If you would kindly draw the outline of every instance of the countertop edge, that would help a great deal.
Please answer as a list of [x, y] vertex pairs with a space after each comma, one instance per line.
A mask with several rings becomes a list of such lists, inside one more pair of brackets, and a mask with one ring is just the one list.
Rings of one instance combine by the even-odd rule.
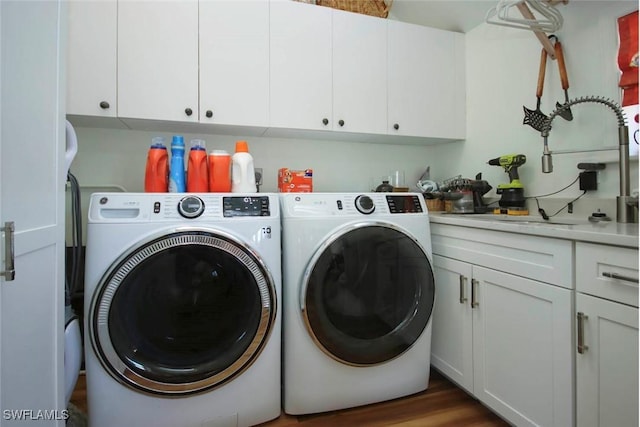
[[637, 249], [639, 245], [639, 227], [637, 223], [631, 224], [612, 222], [605, 222], [578, 224], [573, 225], [563, 224], [517, 223], [490, 219], [485, 216], [454, 214], [435, 212], [429, 212], [430, 224], [442, 224], [483, 229], [488, 230], [507, 232], [571, 240], [628, 247]]

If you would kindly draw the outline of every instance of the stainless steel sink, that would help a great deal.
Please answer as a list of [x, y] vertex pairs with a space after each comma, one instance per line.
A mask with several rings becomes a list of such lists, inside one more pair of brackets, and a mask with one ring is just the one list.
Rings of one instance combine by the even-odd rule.
[[587, 224], [589, 223], [587, 219], [559, 218], [551, 218], [546, 220], [539, 216], [523, 215], [495, 215], [487, 214], [485, 215], [474, 215], [473, 219], [492, 221], [510, 222], [512, 223], [536, 225], [576, 225]]

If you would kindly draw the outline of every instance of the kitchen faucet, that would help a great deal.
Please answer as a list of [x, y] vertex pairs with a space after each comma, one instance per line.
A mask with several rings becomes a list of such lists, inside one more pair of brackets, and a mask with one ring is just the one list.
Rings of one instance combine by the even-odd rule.
[[625, 122], [624, 114], [620, 106], [608, 99], [594, 96], [587, 96], [569, 100], [552, 112], [547, 120], [545, 120], [541, 132], [544, 142], [542, 161], [542, 173], [549, 173], [553, 171], [552, 159], [548, 144], [548, 138], [553, 119], [574, 105], [584, 103], [596, 103], [605, 105], [615, 113], [618, 121], [619, 157], [620, 194], [616, 198], [617, 218], [617, 222], [624, 223], [628, 223], [637, 222], [638, 196], [634, 197], [630, 196], [629, 158], [629, 145], [628, 128]]

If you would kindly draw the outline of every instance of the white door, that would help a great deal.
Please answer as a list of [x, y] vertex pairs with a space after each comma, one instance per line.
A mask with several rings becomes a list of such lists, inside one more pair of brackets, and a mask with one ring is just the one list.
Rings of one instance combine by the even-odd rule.
[[[0, 405], [2, 411], [2, 425], [64, 425], [63, 417], [64, 399], [63, 353], [64, 349], [64, 177], [63, 154], [64, 128], [64, 81], [66, 10], [65, 3], [57, 1], [1, 1], [0, 6], [0, 25], [2, 45], [0, 55], [1, 69], [0, 201], [0, 225], [13, 220], [15, 224], [15, 279], [11, 281], [4, 277], [0, 279]], [[2, 233], [2, 271], [7, 265], [5, 233]], [[24, 422], [38, 416], [38, 411], [50, 411], [41, 413], [47, 420]]]
[[576, 355], [577, 425], [581, 427], [598, 426], [635, 427], [639, 424], [638, 409], [638, 308], [579, 293], [576, 293], [576, 312], [586, 317], [578, 321], [578, 328], [582, 327], [582, 344], [587, 347]]
[[198, 2], [194, 0], [148, 1], [118, 1], [118, 91], [118, 117], [129, 118], [191, 122], [198, 122]]
[[473, 266], [472, 298], [478, 305], [473, 309], [474, 393], [483, 403], [517, 426], [554, 426], [561, 427], [573, 425], [573, 411], [572, 388], [573, 377], [572, 346], [572, 315], [571, 290], [480, 267]]
[[431, 354], [431, 364], [467, 391], [473, 394], [473, 342], [472, 311], [470, 294], [472, 275], [472, 268], [470, 264], [439, 256], [434, 254], [433, 258], [436, 292], [436, 296], [433, 313], [433, 324]]

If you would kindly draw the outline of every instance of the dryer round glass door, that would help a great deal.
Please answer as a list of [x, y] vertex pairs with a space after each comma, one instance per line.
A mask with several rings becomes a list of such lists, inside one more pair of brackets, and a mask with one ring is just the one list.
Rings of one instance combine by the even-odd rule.
[[346, 364], [363, 366], [381, 363], [393, 359], [408, 350], [419, 338], [425, 329], [432, 313], [434, 298], [434, 281], [432, 269], [427, 255], [420, 244], [400, 229], [390, 224], [361, 224], [345, 230], [331, 238], [316, 252], [306, 269], [302, 287], [301, 302], [303, 316], [308, 330], [321, 349], [333, 358]]
[[135, 388], [152, 393], [175, 395], [194, 393], [220, 385], [238, 375], [251, 365], [266, 343], [275, 318], [275, 289], [270, 273], [258, 255], [231, 236], [202, 230], [192, 230], [167, 234], [140, 245], [114, 263], [99, 284], [90, 308], [89, 323], [92, 344], [101, 362], [116, 379]]

